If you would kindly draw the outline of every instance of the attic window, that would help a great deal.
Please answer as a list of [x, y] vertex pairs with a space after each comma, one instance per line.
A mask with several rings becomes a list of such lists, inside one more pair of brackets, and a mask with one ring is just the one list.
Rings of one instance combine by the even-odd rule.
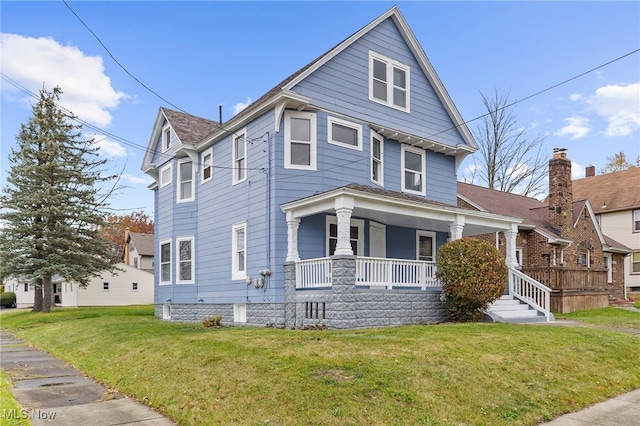
[[369, 51], [369, 99], [375, 102], [380, 103], [409, 113], [410, 97], [410, 68], [406, 65], [374, 52]]
[[162, 152], [166, 152], [171, 146], [171, 127], [167, 125], [163, 128], [162, 133]]

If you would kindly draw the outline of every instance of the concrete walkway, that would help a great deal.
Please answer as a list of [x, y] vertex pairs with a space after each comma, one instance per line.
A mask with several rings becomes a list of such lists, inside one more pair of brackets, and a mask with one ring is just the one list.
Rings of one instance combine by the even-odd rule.
[[627, 393], [576, 412], [567, 414], [541, 425], [558, 426], [630, 426], [640, 424], [640, 389]]
[[[89, 379], [77, 370], [44, 352], [29, 346], [23, 341], [2, 330], [0, 334], [0, 366], [11, 378], [14, 384], [13, 394], [25, 410], [13, 412], [5, 411], [1, 413], [5, 418], [28, 418], [34, 426], [43, 425], [71, 426], [82, 425], [102, 426], [115, 425], [157, 426], [174, 425], [175, 423], [148, 407], [132, 400], [118, 393], [111, 391]], [[4, 419], [0, 418], [0, 424], [4, 424]]]

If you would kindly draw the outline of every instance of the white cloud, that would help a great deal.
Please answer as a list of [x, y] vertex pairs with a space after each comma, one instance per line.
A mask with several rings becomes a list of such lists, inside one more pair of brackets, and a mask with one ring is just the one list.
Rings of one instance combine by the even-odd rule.
[[148, 185], [152, 183], [152, 179], [149, 177], [140, 177], [129, 174], [122, 174], [121, 176], [122, 180], [126, 181], [134, 185]]
[[[52, 38], [48, 37], [33, 38], [15, 34], [1, 33], [0, 38], [0, 51], [2, 58], [2, 72], [23, 87], [35, 93], [43, 87], [49, 91], [55, 86], [62, 88], [61, 105], [85, 121], [98, 126], [108, 126], [112, 119], [109, 109], [115, 108], [127, 95], [114, 89], [109, 78], [104, 72], [103, 59], [98, 56], [87, 56], [74, 45], [62, 45]], [[23, 102], [34, 101], [11, 84], [2, 84], [2, 94], [11, 100], [19, 99]]]
[[562, 120], [567, 124], [561, 129], [554, 134], [557, 136], [571, 136], [572, 140], [581, 138], [586, 136], [591, 130], [588, 118], [580, 117], [575, 117], [569, 117]]
[[640, 129], [640, 83], [628, 84], [609, 85], [598, 88], [593, 95], [588, 98], [587, 102], [595, 113], [607, 119], [608, 125], [604, 132], [605, 136], [625, 136], [629, 135], [634, 131]]
[[578, 163], [571, 161], [572, 169], [571, 167], [572, 175], [572, 177], [571, 175], [572, 180], [579, 179], [585, 177], [585, 167]]
[[236, 103], [233, 107], [233, 114], [235, 115], [239, 113], [252, 103], [252, 98], [248, 97], [245, 103], [239, 102], [241, 103]]
[[582, 99], [583, 98], [581, 94], [573, 94], [571, 95], [570, 95], [569, 99], [574, 102]]
[[120, 144], [117, 142], [109, 140], [106, 136], [97, 134], [90, 136], [94, 139], [94, 143], [100, 150], [100, 155], [111, 157], [126, 157], [127, 155], [126, 149]]

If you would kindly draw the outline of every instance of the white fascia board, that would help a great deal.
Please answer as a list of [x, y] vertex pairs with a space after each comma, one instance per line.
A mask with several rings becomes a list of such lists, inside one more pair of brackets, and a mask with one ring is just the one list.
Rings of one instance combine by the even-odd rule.
[[201, 141], [195, 145], [195, 150], [199, 152], [207, 148], [235, 131], [244, 127], [252, 121], [270, 109], [279, 104], [291, 105], [298, 109], [302, 109], [306, 106], [311, 103], [311, 98], [296, 93], [288, 90], [281, 90], [281, 91], [248, 110], [243, 111], [207, 136]]
[[[589, 214], [591, 220], [595, 228], [602, 246], [606, 246], [606, 241], [603, 233], [595, 217], [595, 214], [588, 199], [586, 200], [585, 201], [585, 206]], [[578, 214], [578, 219], [574, 225], [575, 228], [579, 219], [582, 215], [582, 212], [579, 216]]]
[[544, 231], [543, 231], [538, 227], [537, 227], [532, 230], [535, 232], [546, 238], [549, 244], [564, 244], [569, 245], [573, 243], [573, 241], [556, 237]]
[[480, 211], [487, 212], [487, 210], [481, 206], [474, 202], [470, 199], [458, 193], [457, 196], [459, 198], [463, 201], [471, 205], [476, 208]]
[[148, 170], [157, 167], [151, 161], [156, 148], [156, 143], [158, 140], [163, 127], [162, 124], [166, 118], [161, 109], [159, 109], [158, 114], [155, 121], [152, 132], [145, 154], [141, 168], [145, 173], [149, 173]]

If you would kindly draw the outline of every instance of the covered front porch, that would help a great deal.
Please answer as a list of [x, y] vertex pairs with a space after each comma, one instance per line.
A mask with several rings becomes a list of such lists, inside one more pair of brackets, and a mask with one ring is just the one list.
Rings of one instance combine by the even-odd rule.
[[[300, 326], [312, 322], [323, 322], [335, 328], [344, 328], [434, 322], [445, 318], [440, 298], [441, 285], [436, 276], [436, 255], [439, 247], [449, 241], [465, 237], [501, 231], [506, 235], [506, 264], [512, 269], [516, 264], [516, 243], [517, 227], [520, 219], [465, 209], [429, 201], [421, 197], [358, 185], [351, 185], [281, 205], [287, 221], [286, 293], [285, 298], [288, 305], [288, 326]], [[389, 322], [379, 317], [374, 321], [362, 321], [372, 317], [376, 311], [384, 310]], [[325, 256], [307, 256], [311, 253]]]

